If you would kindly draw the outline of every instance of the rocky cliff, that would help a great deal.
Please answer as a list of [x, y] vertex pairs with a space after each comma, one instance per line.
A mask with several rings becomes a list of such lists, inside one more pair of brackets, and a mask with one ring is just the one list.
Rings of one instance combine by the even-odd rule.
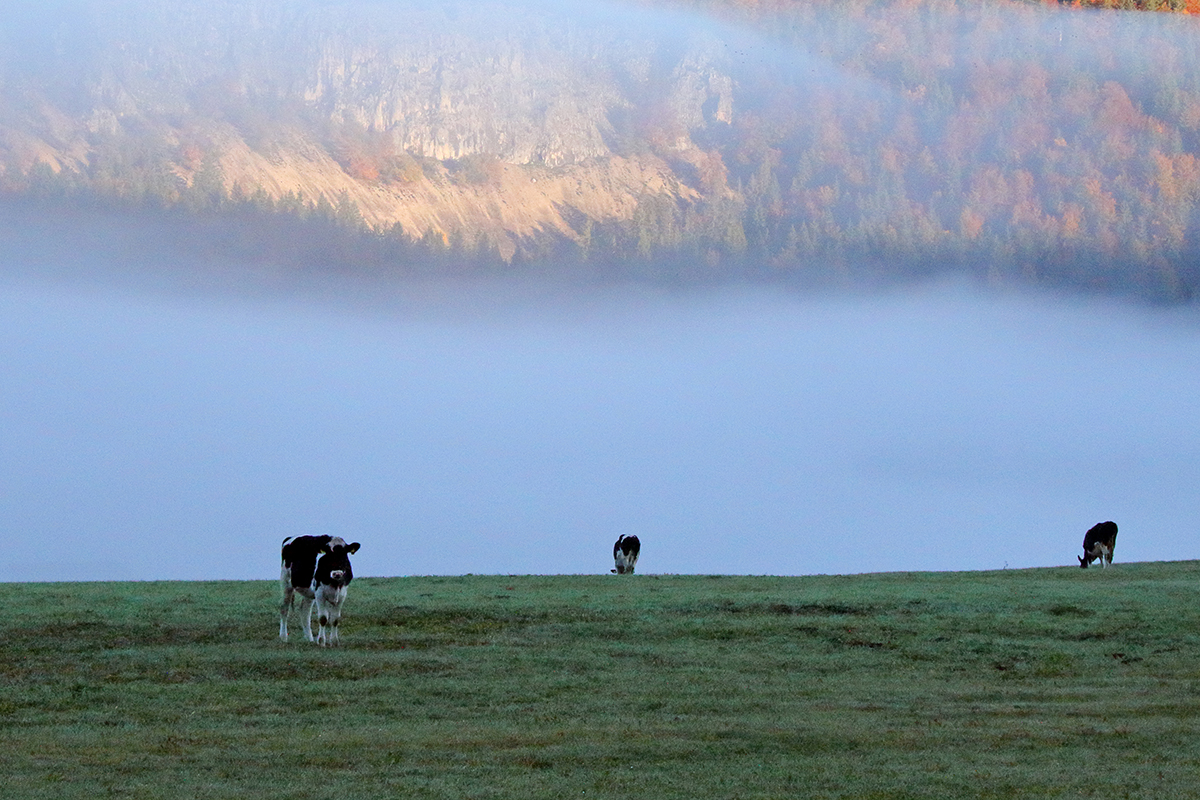
[[579, 219], [627, 219], [647, 192], [693, 198], [699, 189], [681, 179], [677, 166], [703, 159], [692, 132], [733, 121], [735, 85], [715, 35], [676, 19], [611, 7], [571, 8], [534, 2], [429, 3], [262, 0], [212, 2], [148, 0], [84, 0], [25, 13], [0, 41], [0, 171], [27, 172], [39, 161], [53, 169], [95, 173], [111, 168], [114, 183], [148, 171], [156, 193], [186, 190], [206, 168], [231, 192], [355, 202], [367, 222], [381, 228], [399, 222], [410, 235], [459, 232], [489, 241], [511, 254], [514, 238], [551, 230], [571, 237]]
[[365, 241], [423, 239], [422, 251], [502, 256], [647, 265], [669, 271], [743, 270], [815, 283], [965, 270], [988, 282], [1068, 285], [1176, 301], [1200, 290], [1200, 33], [1189, 15], [1057, 12], [1022, 0], [787, 0], [633, 0], [569, 7], [540, 0], [419, 3], [405, 0], [54, 0], [5, 15], [0, 28], [0, 192], [142, 199], [190, 209], [272, 210], [303, 222], [312, 216], [360, 233], [361, 221], [390, 234]]

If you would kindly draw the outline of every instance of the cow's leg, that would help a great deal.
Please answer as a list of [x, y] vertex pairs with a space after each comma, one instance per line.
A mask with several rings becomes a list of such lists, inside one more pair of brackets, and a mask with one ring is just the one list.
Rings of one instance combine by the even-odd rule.
[[342, 600], [340, 597], [338, 603], [331, 609], [330, 618], [332, 644], [340, 646], [340, 623], [342, 604]]
[[331, 604], [326, 593], [326, 588], [322, 587], [318, 592], [316, 604], [319, 630], [318, 628], [317, 643], [322, 646], [328, 646], [329, 642], [329, 631], [328, 629]]
[[340, 644], [340, 621], [342, 605], [346, 596], [346, 587], [322, 587], [317, 593], [318, 622], [320, 626], [318, 638], [318, 643], [324, 646], [331, 646]]
[[322, 647], [330, 645], [329, 612], [327, 606], [322, 606], [318, 613], [320, 627], [317, 641]]
[[318, 642], [324, 646], [331, 646], [339, 644], [340, 602], [327, 599], [323, 602], [318, 601], [318, 617], [319, 627]]
[[294, 591], [290, 585], [285, 585], [283, 589], [283, 598], [280, 609], [280, 630], [279, 635], [281, 640], [285, 642], [288, 640], [288, 628], [287, 623], [289, 614], [293, 603]]
[[314, 641], [311, 625], [312, 608], [314, 601], [314, 594], [312, 590], [296, 587], [295, 592], [300, 595], [300, 601], [299, 605], [300, 615], [306, 640], [310, 642]]

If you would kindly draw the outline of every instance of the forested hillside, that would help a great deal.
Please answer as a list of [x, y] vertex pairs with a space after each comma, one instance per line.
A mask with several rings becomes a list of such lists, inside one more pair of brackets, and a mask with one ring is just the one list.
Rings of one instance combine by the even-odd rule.
[[804, 283], [904, 278], [963, 269], [993, 283], [1051, 285], [1186, 301], [1200, 284], [1200, 30], [1190, 12], [1187, 0], [1136, 3], [1144, 11], [1090, 10], [997, 0], [753, 2], [706, 0], [567, 8], [530, 2], [453, 3], [189, 2], [83, 0], [21, 16], [0, 35], [0, 190], [12, 196], [184, 212], [226, 222], [247, 254], [312, 252], [380, 267], [426, 257], [474, 269], [511, 261], [631, 268], [674, 276], [765, 274]]

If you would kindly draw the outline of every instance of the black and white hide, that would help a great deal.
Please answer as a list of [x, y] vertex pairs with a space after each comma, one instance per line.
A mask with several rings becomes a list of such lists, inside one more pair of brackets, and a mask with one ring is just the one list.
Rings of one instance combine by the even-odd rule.
[[1084, 556], [1078, 556], [1081, 568], [1086, 568], [1094, 561], [1098, 559], [1104, 568], [1112, 562], [1118, 528], [1113, 521], [1105, 521], [1097, 524], [1087, 531], [1083, 543]]
[[613, 552], [616, 567], [610, 571], [619, 574], [633, 574], [640, 552], [640, 542], [637, 536], [626, 536], [621, 534], [614, 545]]
[[321, 557], [317, 564], [312, 586], [314, 591], [319, 625], [317, 643], [323, 646], [340, 645], [339, 630], [342, 607], [347, 594], [347, 588], [353, 578], [349, 556], [359, 551], [360, 543], [348, 543], [336, 536], [328, 545], [328, 552]]
[[313, 641], [311, 626], [311, 613], [315, 595], [313, 581], [318, 559], [321, 555], [328, 552], [332, 535], [288, 537], [283, 540], [281, 555], [281, 582], [283, 597], [280, 609], [280, 639], [286, 642], [288, 638], [288, 616], [294, 605], [298, 605], [304, 633], [307, 641]]

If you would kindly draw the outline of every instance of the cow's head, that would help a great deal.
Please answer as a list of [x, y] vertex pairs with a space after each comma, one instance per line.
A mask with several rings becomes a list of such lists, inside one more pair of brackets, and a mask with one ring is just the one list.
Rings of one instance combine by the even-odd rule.
[[340, 537], [332, 537], [328, 545], [326, 552], [337, 554], [343, 554], [348, 555], [356, 553], [361, 547], [360, 543], [356, 542], [348, 544]]

